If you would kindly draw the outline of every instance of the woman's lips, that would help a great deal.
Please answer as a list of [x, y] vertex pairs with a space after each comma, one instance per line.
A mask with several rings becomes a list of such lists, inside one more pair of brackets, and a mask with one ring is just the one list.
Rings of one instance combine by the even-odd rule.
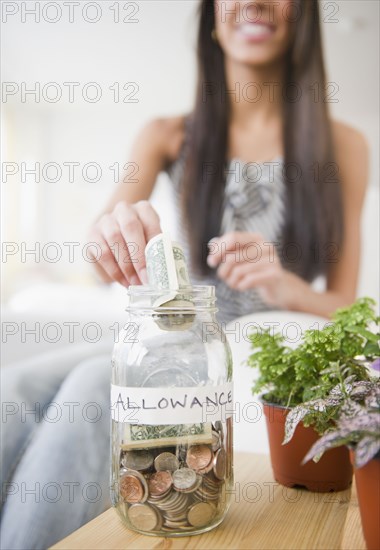
[[275, 28], [271, 25], [266, 24], [259, 22], [261, 23], [243, 23], [239, 25], [237, 29], [239, 33], [243, 39], [249, 42], [257, 43], [265, 41], [273, 35]]

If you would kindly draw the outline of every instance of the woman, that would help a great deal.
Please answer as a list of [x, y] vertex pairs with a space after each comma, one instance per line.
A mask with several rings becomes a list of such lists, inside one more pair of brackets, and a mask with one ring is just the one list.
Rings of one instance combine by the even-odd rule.
[[[159, 217], [147, 201], [160, 171], [167, 170], [171, 177], [194, 279], [216, 285], [221, 321], [264, 308], [284, 308], [326, 315], [355, 299], [359, 259], [359, 223], [367, 177], [367, 149], [363, 137], [353, 129], [329, 119], [325, 99], [326, 85], [324, 76], [317, 1], [271, 2], [202, 1], [198, 44], [199, 78], [195, 108], [189, 116], [150, 122], [137, 139], [131, 157], [139, 167], [138, 182], [119, 187], [102, 216], [93, 227], [90, 238], [103, 248], [97, 267], [103, 279], [128, 285], [146, 282], [144, 250], [147, 241], [161, 231]], [[109, 370], [107, 358], [100, 358], [95, 366], [93, 361], [50, 373], [34, 371], [32, 380], [19, 384], [20, 372], [10, 373], [7, 395], [17, 396], [16, 402], [46, 403], [75, 404], [81, 412], [88, 403], [102, 404], [103, 414], [98, 424], [82, 418], [60, 423], [58, 427], [42, 419], [36, 430], [26, 422], [19, 426], [13, 414], [8, 434], [3, 479], [7, 482], [2, 527], [2, 545], [7, 548], [46, 548], [100, 512], [108, 504], [108, 459]], [[73, 488], [72, 498], [25, 498], [21, 505], [19, 490], [22, 484], [48, 489], [53, 481], [60, 488]], [[326, 275], [326, 291], [316, 293], [310, 284], [318, 274]], [[100, 488], [100, 498], [83, 490]], [[82, 492], [75, 498], [76, 484]]]
[[[172, 177], [185, 238], [189, 245], [193, 276], [216, 286], [222, 320], [269, 307], [302, 311], [325, 316], [354, 300], [357, 285], [360, 249], [360, 215], [367, 182], [367, 146], [361, 134], [345, 125], [330, 120], [326, 109], [330, 92], [325, 80], [317, 1], [242, 2], [215, 0], [202, 2], [198, 44], [199, 74], [196, 104], [191, 116], [153, 121], [143, 129], [132, 150], [132, 159], [139, 167], [138, 182], [120, 185], [103, 214], [92, 229], [90, 239], [100, 244], [102, 251], [97, 267], [103, 279], [117, 281], [126, 286], [146, 282], [144, 250], [147, 241], [160, 231], [160, 221], [148, 201], [159, 171], [167, 170]], [[317, 275], [326, 275], [326, 292], [316, 292], [310, 284]]]

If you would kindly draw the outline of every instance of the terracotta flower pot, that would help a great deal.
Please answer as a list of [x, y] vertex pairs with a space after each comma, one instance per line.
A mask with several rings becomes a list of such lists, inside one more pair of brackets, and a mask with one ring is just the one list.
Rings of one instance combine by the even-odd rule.
[[[368, 550], [379, 550], [380, 544], [380, 458], [374, 458], [361, 468], [354, 468], [355, 478], [359, 504], [363, 532]], [[350, 450], [352, 464], [354, 464], [354, 452]]]
[[286, 417], [289, 409], [275, 405], [263, 402], [268, 432], [272, 467], [275, 479], [281, 484], [290, 487], [303, 487], [311, 491], [320, 492], [340, 491], [348, 488], [351, 484], [353, 471], [350, 461], [348, 449], [343, 446], [327, 451], [317, 463], [310, 461], [303, 465], [302, 460], [316, 440], [320, 437], [311, 427], [306, 428], [300, 422], [291, 441], [285, 445], [282, 444], [284, 437]]

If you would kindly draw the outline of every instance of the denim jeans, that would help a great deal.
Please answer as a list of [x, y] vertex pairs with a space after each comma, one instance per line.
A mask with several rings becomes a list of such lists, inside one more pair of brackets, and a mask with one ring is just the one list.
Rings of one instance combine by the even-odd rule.
[[38, 366], [14, 366], [2, 369], [2, 391], [3, 409], [2, 432], [2, 462], [1, 479], [3, 492], [0, 540], [2, 549], [15, 549], [30, 550], [47, 548], [95, 517], [109, 507], [110, 419], [109, 391], [110, 383], [110, 354], [81, 361], [74, 367], [61, 361], [57, 368], [54, 364]]

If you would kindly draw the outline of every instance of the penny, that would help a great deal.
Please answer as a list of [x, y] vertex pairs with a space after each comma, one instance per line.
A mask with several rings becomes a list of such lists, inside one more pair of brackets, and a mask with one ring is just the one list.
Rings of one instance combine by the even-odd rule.
[[136, 529], [143, 531], [152, 531], [156, 529], [159, 524], [159, 518], [157, 512], [150, 506], [146, 504], [135, 504], [130, 506], [128, 510], [128, 516], [131, 523]]
[[156, 471], [168, 471], [173, 472], [179, 468], [179, 462], [176, 456], [172, 453], [167, 452], [163, 452], [157, 456], [154, 460], [154, 464]]
[[169, 534], [187, 534], [212, 524], [217, 511], [225, 500], [226, 478], [229, 474], [227, 470], [227, 452], [225, 448], [229, 436], [227, 428], [227, 440], [223, 441], [223, 423], [214, 422], [211, 431], [211, 439], [206, 442], [196, 441], [191, 445], [185, 444], [157, 449], [123, 450], [120, 457], [119, 499], [125, 502], [123, 509], [131, 527], [139, 531], [167, 536]]
[[[131, 476], [139, 481], [142, 487], [143, 491], [143, 495], [140, 501], [138, 502], [145, 502], [147, 499], [149, 494], [147, 481], [146, 480], [144, 476], [139, 472], [131, 469], [127, 470], [123, 469], [120, 479], [120, 485], [122, 484], [122, 480], [127, 476]], [[137, 484], [133, 479], [132, 482], [133, 484], [137, 485]], [[127, 485], [129, 484], [125, 482], [123, 482]]]
[[191, 468], [197, 471], [201, 470], [207, 467], [210, 463], [212, 459], [212, 452], [210, 448], [206, 445], [194, 445], [190, 446], [187, 452], [186, 459], [187, 465]]
[[185, 490], [190, 488], [196, 483], [197, 479], [196, 473], [194, 470], [187, 468], [177, 469], [173, 474], [173, 481], [174, 487], [180, 490]]
[[212, 454], [212, 458], [210, 462], [205, 468], [197, 470], [198, 473], [204, 475], [204, 474], [208, 474], [213, 468], [213, 460], [214, 456]]
[[144, 497], [144, 488], [141, 482], [137, 477], [133, 475], [128, 473], [123, 476], [120, 480], [120, 494], [124, 501], [130, 503], [138, 503], [142, 501]]
[[200, 502], [195, 504], [189, 509], [187, 517], [188, 521], [192, 526], [197, 527], [201, 527], [209, 524], [215, 513], [215, 508], [209, 504], [205, 502]]
[[151, 496], [159, 496], [165, 494], [169, 490], [172, 485], [173, 481], [171, 473], [167, 471], [158, 471], [151, 476], [148, 482], [148, 486], [149, 490]]
[[226, 470], [226, 454], [225, 450], [222, 448], [216, 452], [213, 463], [213, 470], [214, 474], [217, 479], [222, 480], [225, 478]]
[[154, 456], [150, 451], [144, 450], [139, 451], [127, 451], [122, 458], [121, 462], [124, 467], [129, 468], [135, 470], [146, 470], [150, 468], [153, 464]]

